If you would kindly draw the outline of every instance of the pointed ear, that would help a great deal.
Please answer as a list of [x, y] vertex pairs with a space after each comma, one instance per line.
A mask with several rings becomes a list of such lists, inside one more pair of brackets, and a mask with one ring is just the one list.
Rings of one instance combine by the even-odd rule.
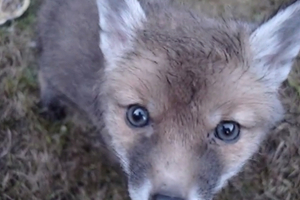
[[100, 47], [107, 63], [106, 68], [113, 68], [115, 62], [127, 52], [132, 50], [136, 36], [137, 31], [143, 27], [143, 23], [146, 19], [145, 14], [141, 6], [137, 0], [96, 0], [98, 9], [99, 16], [100, 34]]
[[300, 0], [298, 0], [293, 3], [285, 8], [280, 10], [271, 18], [258, 27], [252, 34], [250, 38], [251, 49], [254, 54], [254, 60], [255, 70], [268, 85], [277, 90], [281, 83], [287, 79], [293, 65], [294, 60], [299, 53], [300, 45]]

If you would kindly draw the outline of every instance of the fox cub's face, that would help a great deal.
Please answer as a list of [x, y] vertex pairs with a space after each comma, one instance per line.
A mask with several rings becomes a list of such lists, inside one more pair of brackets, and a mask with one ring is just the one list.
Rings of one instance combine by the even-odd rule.
[[200, 17], [194, 13], [178, 6], [173, 8], [167, 1], [154, 0], [140, 3], [135, 0], [97, 0], [100, 19], [100, 44], [105, 60], [104, 82], [101, 89], [106, 127], [111, 137], [111, 144], [117, 155], [124, 170], [128, 176], [129, 196], [134, 200], [165, 200], [169, 199], [196, 200], [210, 200], [216, 192], [220, 190], [229, 178], [236, 174], [255, 151], [266, 134], [283, 117], [283, 110], [277, 95], [278, 88], [287, 77], [300, 47], [300, 5], [299, 1], [280, 11], [273, 17], [257, 27], [234, 21], [217, 21]]

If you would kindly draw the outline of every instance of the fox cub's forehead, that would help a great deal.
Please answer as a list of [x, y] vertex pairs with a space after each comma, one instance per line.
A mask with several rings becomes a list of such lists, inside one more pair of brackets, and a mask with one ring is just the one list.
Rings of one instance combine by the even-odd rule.
[[[248, 64], [248, 57], [244, 42], [242, 37], [232, 36], [235, 40], [231, 38], [217, 42], [215, 40], [215, 49], [196, 38], [175, 38], [173, 35], [168, 38], [149, 33], [149, 38], [143, 38], [137, 41], [135, 51], [128, 54], [114, 72], [110, 74], [111, 80], [110, 84], [114, 84], [114, 91], [121, 94], [116, 97], [122, 101], [122, 95], [126, 103], [139, 103], [134, 101], [152, 101], [163, 104], [184, 104], [205, 99], [217, 99], [221, 97], [225, 100], [246, 92], [249, 84], [253, 87], [261, 87], [251, 73]], [[238, 44], [233, 44], [236, 40]]]

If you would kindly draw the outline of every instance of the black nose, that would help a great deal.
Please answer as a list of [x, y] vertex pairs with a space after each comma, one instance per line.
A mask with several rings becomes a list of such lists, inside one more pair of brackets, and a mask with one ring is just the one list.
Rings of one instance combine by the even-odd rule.
[[172, 197], [160, 194], [157, 194], [153, 195], [153, 196], [152, 200], [184, 200], [184, 199], [176, 197]]

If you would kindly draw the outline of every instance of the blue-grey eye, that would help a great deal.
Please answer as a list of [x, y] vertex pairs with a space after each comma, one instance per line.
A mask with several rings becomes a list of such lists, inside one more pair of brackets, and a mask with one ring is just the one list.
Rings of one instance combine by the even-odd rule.
[[146, 126], [149, 124], [149, 113], [147, 109], [141, 106], [137, 105], [131, 105], [130, 107], [129, 105], [126, 115], [127, 120], [131, 126], [139, 128]]
[[215, 131], [215, 136], [219, 139], [225, 142], [230, 142], [234, 141], [239, 137], [240, 133], [240, 125], [237, 123], [233, 121], [224, 121], [220, 123], [219, 123], [216, 128]]

